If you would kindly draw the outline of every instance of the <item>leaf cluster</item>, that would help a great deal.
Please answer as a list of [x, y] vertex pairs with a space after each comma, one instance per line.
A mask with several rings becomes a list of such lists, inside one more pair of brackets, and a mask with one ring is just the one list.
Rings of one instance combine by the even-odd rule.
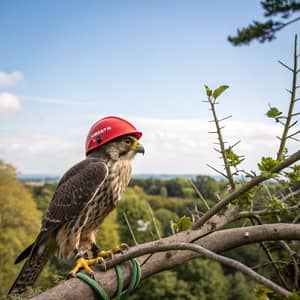
[[259, 169], [262, 173], [262, 175], [266, 178], [273, 178], [277, 177], [278, 174], [274, 173], [271, 173], [271, 171], [279, 162], [278, 160], [274, 159], [271, 157], [262, 157], [261, 160], [261, 162], [257, 164]]
[[283, 17], [281, 18], [287, 18], [300, 9], [300, 2], [293, 0], [266, 0], [261, 2], [261, 4], [264, 10], [264, 16], [268, 17], [273, 16], [275, 16], [279, 14]]
[[207, 97], [211, 97], [215, 100], [226, 90], [230, 87], [227, 85], [222, 85], [217, 88], [214, 90], [210, 89], [207, 85], [204, 85], [206, 92]]
[[226, 148], [226, 154], [228, 161], [229, 166], [233, 167], [237, 167], [239, 165], [245, 160], [244, 156], [239, 155], [234, 152], [232, 148], [228, 148], [227, 150]]
[[290, 168], [292, 170], [289, 172], [285, 172], [285, 176], [289, 179], [289, 181], [291, 184], [300, 185], [300, 165], [295, 165]]
[[276, 107], [270, 107], [266, 114], [266, 116], [270, 118], [274, 118], [277, 122], [278, 120], [278, 119], [282, 114], [281, 110], [280, 112], [279, 109]]
[[271, 41], [275, 39], [276, 37], [275, 32], [276, 32], [282, 27], [282, 23], [278, 21], [269, 20], [265, 22], [253, 21], [253, 24], [248, 25], [248, 26], [241, 29], [238, 29], [237, 32], [236, 36], [230, 36], [228, 37], [228, 41], [235, 46], [244, 45], [249, 45], [253, 39], [257, 39], [259, 42], [263, 43], [267, 41]]
[[175, 221], [173, 223], [173, 227], [176, 233], [177, 232], [184, 231], [190, 228], [191, 228], [192, 224], [193, 224], [191, 218], [190, 218], [186, 216], [178, 217], [178, 215], [175, 219]]

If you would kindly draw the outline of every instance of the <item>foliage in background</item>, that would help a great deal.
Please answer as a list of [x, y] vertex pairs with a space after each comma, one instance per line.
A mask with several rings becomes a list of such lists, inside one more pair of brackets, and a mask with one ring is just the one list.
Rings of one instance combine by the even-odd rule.
[[[117, 208], [118, 216], [119, 232], [121, 241], [124, 242], [126, 241], [129, 245], [134, 245], [134, 242], [130, 233], [126, 222], [124, 216], [126, 214], [136, 238], [139, 243], [142, 243], [153, 240], [158, 238], [152, 218], [150, 210], [147, 204], [147, 197], [141, 188], [137, 187], [137, 186], [127, 190], [121, 202]], [[159, 226], [160, 229], [160, 223]]]
[[[36, 204], [32, 197], [30, 192], [16, 179], [16, 171], [13, 166], [0, 160], [0, 246], [0, 283], [0, 294], [6, 293], [20, 270], [22, 264], [18, 265], [14, 265], [14, 261], [23, 249], [33, 242], [38, 232], [39, 232], [41, 215], [36, 206]], [[46, 269], [39, 281], [41, 285], [45, 286], [47, 275], [47, 271]]]

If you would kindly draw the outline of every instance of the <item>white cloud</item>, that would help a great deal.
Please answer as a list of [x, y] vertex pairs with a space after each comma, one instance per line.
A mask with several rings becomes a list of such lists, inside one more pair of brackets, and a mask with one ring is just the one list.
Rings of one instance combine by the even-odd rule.
[[[207, 167], [207, 163], [222, 171], [222, 162], [219, 158], [219, 154], [213, 150], [216, 140], [216, 135], [207, 133], [214, 130], [214, 125], [206, 120], [186, 119], [173, 119], [137, 118], [129, 116], [125, 118], [131, 121], [143, 134], [141, 142], [146, 148], [145, 156], [139, 155], [133, 160], [133, 173], [180, 174], [217, 174]], [[57, 136], [51, 133], [46, 135], [32, 132], [26, 135], [6, 133], [0, 135], [0, 155], [5, 161], [13, 163], [22, 173], [44, 173], [61, 175], [74, 164], [84, 158], [84, 143], [87, 132], [81, 130], [72, 132], [65, 136]], [[244, 122], [234, 122], [228, 119], [224, 132], [225, 140], [232, 144], [239, 140], [242, 142], [234, 149], [238, 154], [247, 157], [242, 166], [248, 171], [257, 169], [257, 163], [262, 156], [276, 156], [279, 141], [275, 136], [280, 134], [282, 127], [275, 124]], [[300, 147], [295, 142], [288, 145], [291, 154]]]
[[23, 74], [21, 72], [17, 71], [11, 73], [7, 73], [3, 72], [0, 71], [0, 86], [14, 86], [19, 80], [23, 79]]
[[[167, 120], [129, 117], [133, 124], [144, 133], [141, 141], [145, 146], [146, 150], [145, 157], [136, 157], [134, 164], [134, 169], [135, 173], [175, 173], [182, 174], [186, 173], [193, 174], [216, 174], [206, 165], [209, 164], [222, 171], [222, 161], [219, 159], [220, 155], [212, 149], [218, 147], [216, 134], [210, 134], [207, 132], [215, 130], [213, 123], [210, 123], [205, 120], [185, 119], [179, 119]], [[270, 156], [275, 157], [279, 143], [276, 136], [280, 134], [282, 127], [272, 124], [253, 122], [237, 122], [229, 120], [222, 124], [227, 126], [223, 131], [226, 145], [232, 145], [241, 139], [241, 144], [236, 146], [235, 150], [238, 154], [247, 157], [242, 166], [247, 170], [257, 170], [257, 164], [262, 156]], [[295, 142], [289, 145], [290, 152], [296, 151], [298, 146]]]
[[21, 106], [21, 104], [17, 96], [14, 95], [9, 93], [0, 93], [0, 113], [14, 112], [20, 110]]
[[74, 142], [73, 139], [42, 134], [30, 133], [25, 135], [16, 133], [15, 135], [9, 134], [2, 134], [0, 138], [0, 156], [6, 161], [13, 164], [21, 172], [25, 174], [52, 174], [61, 175], [69, 168], [84, 157], [83, 152], [83, 145], [77, 142]]
[[56, 104], [61, 105], [59, 104], [66, 105], [84, 104], [89, 104], [96, 103], [96, 101], [84, 100], [76, 100], [66, 99], [56, 98], [40, 97], [20, 95], [19, 97], [26, 100], [42, 103], [51, 104]]

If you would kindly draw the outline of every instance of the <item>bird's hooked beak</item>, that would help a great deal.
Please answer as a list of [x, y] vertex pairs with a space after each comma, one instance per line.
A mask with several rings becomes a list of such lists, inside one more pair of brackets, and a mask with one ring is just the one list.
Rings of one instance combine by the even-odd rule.
[[144, 155], [145, 151], [145, 150], [144, 146], [137, 141], [133, 144], [133, 148], [136, 153], [140, 153]]

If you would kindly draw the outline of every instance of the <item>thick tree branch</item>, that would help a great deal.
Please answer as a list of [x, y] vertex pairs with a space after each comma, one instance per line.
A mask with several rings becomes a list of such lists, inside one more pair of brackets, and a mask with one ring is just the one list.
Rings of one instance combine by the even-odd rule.
[[[164, 247], [184, 242], [190, 242], [196, 235], [196, 230], [190, 230], [156, 241], [144, 244], [130, 248], [124, 255], [115, 256], [113, 260], [107, 263], [108, 268], [121, 262], [124, 277], [124, 286], [127, 287], [130, 281], [131, 265], [129, 262], [123, 262], [137, 256], [142, 265], [142, 279], [159, 272], [172, 268], [189, 260], [201, 256], [200, 254], [193, 251], [183, 250], [185, 251], [172, 251], [156, 253], [143, 264], [144, 261], [149, 257], [149, 253], [153, 253], [159, 251]], [[228, 229], [211, 233], [195, 241], [195, 244], [203, 247], [211, 251], [219, 253], [228, 250], [244, 245], [269, 240], [300, 240], [300, 224], [268, 224], [266, 225], [253, 226], [234, 229]], [[96, 299], [89, 286], [77, 279], [72, 279], [62, 283], [51, 289], [33, 298], [34, 300], [51, 299], [88, 299]], [[116, 275], [114, 269], [110, 269], [106, 272], [96, 271], [96, 278], [101, 284], [111, 298], [115, 294], [117, 287]]]

